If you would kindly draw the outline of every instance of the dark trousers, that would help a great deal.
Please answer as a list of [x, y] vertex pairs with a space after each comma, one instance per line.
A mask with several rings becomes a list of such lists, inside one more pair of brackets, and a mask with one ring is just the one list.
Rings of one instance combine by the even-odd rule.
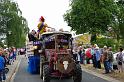
[[73, 54], [73, 58], [76, 62], [77, 56], [77, 54]]
[[104, 61], [104, 63], [105, 73], [109, 73], [109, 65], [108, 67], [109, 63], [108, 61]]
[[6, 80], [5, 69], [1, 70], [0, 71], [0, 81], [5, 80]]
[[93, 67], [97, 68], [96, 67], [96, 62], [97, 64], [95, 53], [92, 57], [93, 63]]
[[101, 65], [100, 60], [98, 61], [96, 61], [96, 68], [97, 68], [101, 69]]

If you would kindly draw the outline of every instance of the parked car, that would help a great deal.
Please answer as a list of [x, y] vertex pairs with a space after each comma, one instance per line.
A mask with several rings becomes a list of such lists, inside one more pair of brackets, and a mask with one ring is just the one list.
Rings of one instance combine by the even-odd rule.
[[[117, 65], [117, 61], [116, 58], [118, 53], [119, 55], [119, 52], [115, 53], [113, 55], [113, 65]], [[123, 59], [124, 61], [124, 57], [123, 55]], [[124, 54], [124, 51], [123, 52]]]

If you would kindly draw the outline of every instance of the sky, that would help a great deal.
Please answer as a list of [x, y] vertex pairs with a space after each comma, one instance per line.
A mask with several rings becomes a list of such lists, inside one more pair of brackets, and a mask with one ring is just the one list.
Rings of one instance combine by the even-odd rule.
[[18, 3], [19, 7], [20, 8], [22, 12], [22, 16], [26, 18], [28, 22], [28, 27], [29, 25], [30, 30], [35, 29], [35, 30], [37, 29], [37, 25], [39, 21], [39, 19], [42, 15], [45, 19], [45, 21], [48, 25], [49, 26], [55, 28], [56, 30], [60, 30], [58, 29], [62, 28], [66, 31], [70, 31], [70, 28], [64, 20], [63, 16], [69, 8], [69, 0], [13, 0], [16, 1]]

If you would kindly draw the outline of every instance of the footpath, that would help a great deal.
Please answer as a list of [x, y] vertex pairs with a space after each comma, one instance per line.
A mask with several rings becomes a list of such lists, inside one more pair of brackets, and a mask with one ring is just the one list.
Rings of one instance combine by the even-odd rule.
[[20, 55], [18, 55], [16, 59], [16, 61], [15, 59], [12, 65], [7, 65], [7, 68], [9, 68], [9, 71], [6, 75], [6, 82], [11, 82], [11, 81], [13, 77], [16, 73], [18, 69], [20, 61], [21, 61], [22, 56]]
[[93, 65], [92, 64], [89, 64], [85, 65], [81, 65], [83, 71], [87, 72], [88, 73], [96, 76], [101, 78], [110, 82], [124, 82], [124, 77], [123, 73], [119, 73], [115, 72], [108, 74], [103, 74], [104, 70], [103, 68], [101, 69], [97, 69], [93, 68]]

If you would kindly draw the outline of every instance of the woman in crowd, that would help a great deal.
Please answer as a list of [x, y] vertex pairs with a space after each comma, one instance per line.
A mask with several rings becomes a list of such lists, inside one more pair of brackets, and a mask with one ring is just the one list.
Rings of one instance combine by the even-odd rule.
[[93, 67], [97, 68], [96, 67], [96, 58], [95, 49], [97, 46], [95, 43], [93, 46], [92, 44], [91, 51], [92, 59], [93, 63]]
[[101, 62], [100, 64], [101, 54], [99, 48], [100, 47], [96, 47], [95, 49], [96, 59], [96, 68], [102, 69], [101, 68]]
[[120, 73], [123, 72], [123, 66], [122, 65], [124, 60], [123, 59], [124, 53], [122, 52], [123, 50], [123, 48], [119, 48], [119, 53], [118, 53], [116, 58], [118, 66], [118, 70]]

